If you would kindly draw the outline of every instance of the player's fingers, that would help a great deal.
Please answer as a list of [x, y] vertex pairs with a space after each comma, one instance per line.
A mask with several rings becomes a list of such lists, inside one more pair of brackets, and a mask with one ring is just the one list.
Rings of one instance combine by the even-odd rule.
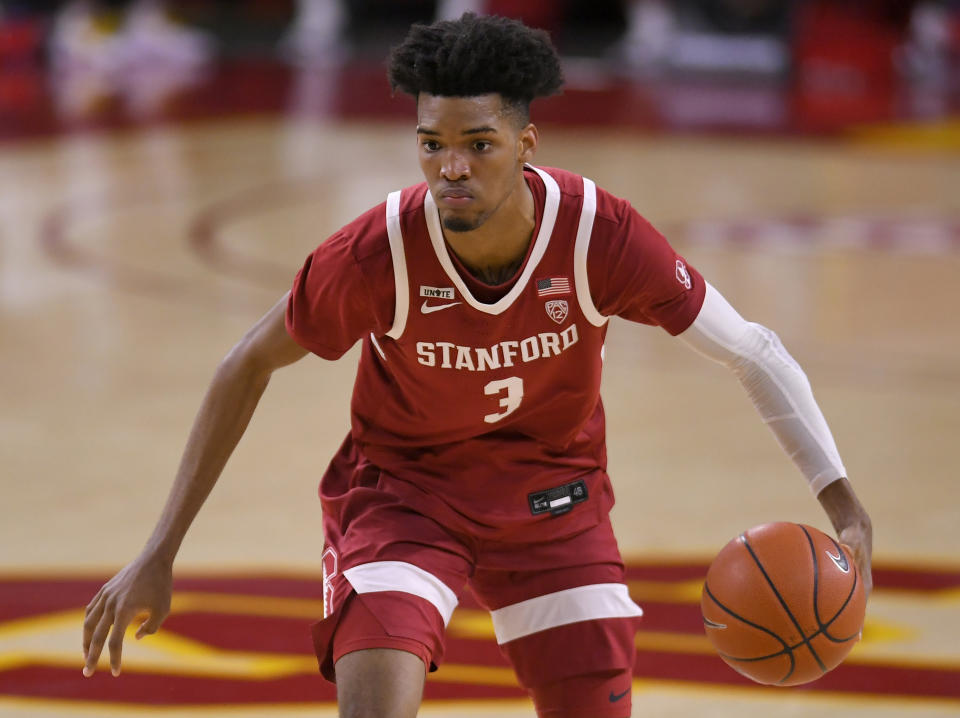
[[122, 650], [126, 629], [134, 616], [128, 611], [119, 611], [113, 625], [108, 644], [110, 659], [111, 671], [114, 676], [119, 676], [121, 668]]
[[87, 605], [85, 609], [85, 613], [89, 614], [100, 602], [105, 590], [106, 586], [107, 585], [103, 585], [98, 591], [90, 601]]
[[139, 626], [135, 636], [138, 641], [146, 635], [151, 635], [157, 632], [164, 618], [163, 614], [159, 612], [151, 612], [148, 616]]
[[868, 598], [872, 591], [873, 584], [871, 568], [869, 560], [864, 551], [858, 551], [846, 543], [841, 543], [841, 547], [852, 557], [857, 567], [858, 572], [863, 583], [865, 592]]
[[865, 561], [858, 561], [858, 569], [864, 584], [864, 589], [868, 599], [872, 592], [873, 582], [871, 567], [869, 561], [863, 560]]
[[103, 601], [89, 604], [86, 610], [83, 625], [83, 635], [82, 644], [84, 657], [87, 656], [94, 631], [100, 620], [103, 614], [105, 606]]
[[113, 622], [113, 611], [110, 605], [106, 605], [91, 635], [85, 659], [85, 665], [83, 671], [84, 676], [89, 677], [93, 675], [109, 630]]

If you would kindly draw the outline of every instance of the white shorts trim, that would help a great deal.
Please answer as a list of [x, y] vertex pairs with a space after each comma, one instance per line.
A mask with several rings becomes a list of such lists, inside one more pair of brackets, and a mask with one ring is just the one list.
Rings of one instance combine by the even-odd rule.
[[611, 583], [587, 585], [555, 592], [510, 605], [491, 612], [493, 623], [498, 644], [503, 644], [521, 637], [552, 628], [577, 622], [608, 618], [642, 616], [643, 612], [629, 596], [627, 588], [624, 584]]
[[392, 591], [397, 591], [419, 596], [434, 605], [439, 612], [446, 627], [458, 602], [456, 594], [436, 576], [413, 564], [397, 561], [381, 561], [362, 564], [343, 571], [343, 574], [358, 594]]

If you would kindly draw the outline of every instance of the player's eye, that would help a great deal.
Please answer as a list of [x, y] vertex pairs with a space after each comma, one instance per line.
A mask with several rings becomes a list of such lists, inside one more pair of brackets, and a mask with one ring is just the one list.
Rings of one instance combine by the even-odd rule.
[[492, 146], [492, 142], [481, 140], [474, 143], [474, 149], [479, 152], [483, 152], [487, 151]]
[[421, 143], [424, 149], [429, 152], [434, 152], [439, 150], [440, 146], [438, 142], [434, 140], [426, 140]]

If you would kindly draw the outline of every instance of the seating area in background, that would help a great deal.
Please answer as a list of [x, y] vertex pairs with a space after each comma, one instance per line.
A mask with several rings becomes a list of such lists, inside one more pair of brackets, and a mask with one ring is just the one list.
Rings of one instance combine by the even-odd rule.
[[283, 2], [196, 0], [69, 0], [65, 2], [0, 2], [0, 138], [42, 135], [87, 128], [256, 113], [291, 113], [310, 116], [389, 116], [407, 110], [384, 102], [384, 54], [409, 22], [473, 11], [513, 15], [550, 31], [565, 58], [568, 97], [545, 100], [538, 114], [539, 121], [637, 126], [645, 129], [791, 133], [830, 133], [865, 124], [947, 120], [960, 105], [960, 2], [949, 0], [790, 2], [786, 0], [591, 0], [509, 2], [505, 0], [356, 0], [290, 0]]

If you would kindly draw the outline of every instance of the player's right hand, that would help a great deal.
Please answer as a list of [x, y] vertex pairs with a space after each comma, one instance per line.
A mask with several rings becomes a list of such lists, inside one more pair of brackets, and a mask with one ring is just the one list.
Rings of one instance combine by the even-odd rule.
[[142, 555], [126, 566], [105, 584], [86, 607], [83, 628], [83, 651], [84, 661], [83, 676], [88, 677], [93, 675], [108, 635], [111, 671], [114, 676], [120, 675], [123, 639], [128, 625], [139, 616], [146, 616], [135, 633], [138, 640], [145, 635], [155, 633], [169, 612], [172, 592], [172, 565]]

